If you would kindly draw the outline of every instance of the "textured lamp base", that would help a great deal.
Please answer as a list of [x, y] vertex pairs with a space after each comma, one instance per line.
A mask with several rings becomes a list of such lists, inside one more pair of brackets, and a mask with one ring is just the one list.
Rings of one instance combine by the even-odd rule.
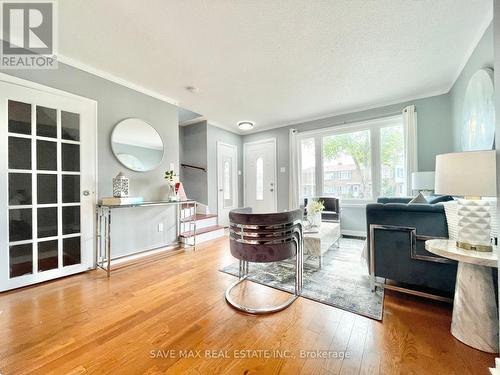
[[466, 250], [483, 251], [492, 251], [491, 240], [490, 211], [490, 202], [479, 200], [472, 200], [460, 199], [458, 206], [458, 233], [457, 246]]

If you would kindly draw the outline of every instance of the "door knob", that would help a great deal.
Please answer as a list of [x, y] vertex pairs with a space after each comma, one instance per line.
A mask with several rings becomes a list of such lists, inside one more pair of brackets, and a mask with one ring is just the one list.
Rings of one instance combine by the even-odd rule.
[[223, 192], [223, 189], [219, 189], [219, 192]]
[[83, 193], [84, 196], [89, 196], [90, 195], [90, 191], [88, 190], [84, 190]]
[[275, 191], [273, 190], [275, 189], [270, 189], [271, 192]]

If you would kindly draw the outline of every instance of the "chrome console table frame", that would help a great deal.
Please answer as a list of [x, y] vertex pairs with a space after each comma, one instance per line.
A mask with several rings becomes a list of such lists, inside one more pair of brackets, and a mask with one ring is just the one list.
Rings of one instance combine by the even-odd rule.
[[[177, 244], [180, 247], [190, 247], [196, 250], [196, 222], [197, 202], [193, 200], [185, 200], [183, 201], [158, 201], [144, 202], [136, 204], [122, 205], [109, 205], [97, 204], [95, 212], [96, 216], [95, 221], [96, 226], [95, 261], [95, 269], [99, 268], [106, 271], [108, 277], [110, 277], [111, 271], [111, 261], [121, 259], [135, 255], [148, 252], [166, 247], [171, 247]], [[111, 233], [112, 211], [116, 209], [125, 208], [153, 207], [156, 206], [176, 206], [176, 232], [177, 242], [154, 248], [125, 255], [125, 256], [112, 257], [111, 252]], [[180, 236], [182, 223], [188, 223], [189, 227], [189, 231], [193, 231], [192, 244], [188, 243], [188, 238], [185, 242], [181, 242]], [[191, 214], [191, 208], [195, 209], [193, 214]], [[188, 217], [184, 211], [189, 210]]]
[[[295, 242], [297, 250], [295, 264], [295, 287], [294, 294], [284, 302], [276, 306], [261, 308], [254, 308], [243, 305], [235, 301], [230, 294], [233, 289], [248, 278], [249, 274], [249, 261], [239, 260], [239, 279], [228, 288], [225, 293], [225, 298], [228, 304], [240, 311], [250, 314], [260, 315], [265, 314], [275, 313], [283, 310], [290, 306], [301, 294], [303, 281], [303, 229], [301, 220], [297, 220], [292, 223], [275, 225], [259, 225], [231, 224], [229, 228], [229, 234], [232, 239], [244, 244], [267, 245]], [[275, 232], [255, 232], [260, 229], [271, 229]], [[247, 239], [243, 237], [256, 237], [255, 241]], [[265, 240], [258, 235], [265, 234]], [[248, 232], [244, 229], [251, 229], [255, 231]]]

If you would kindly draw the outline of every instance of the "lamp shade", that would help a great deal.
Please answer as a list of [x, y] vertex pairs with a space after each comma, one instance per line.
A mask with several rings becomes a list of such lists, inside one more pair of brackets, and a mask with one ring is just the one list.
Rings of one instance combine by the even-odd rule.
[[420, 172], [412, 172], [412, 190], [434, 190], [435, 184], [435, 171], [424, 171]]
[[494, 150], [476, 151], [442, 154], [436, 156], [435, 194], [446, 194], [458, 196], [485, 197], [492, 197], [496, 196], [496, 159]]

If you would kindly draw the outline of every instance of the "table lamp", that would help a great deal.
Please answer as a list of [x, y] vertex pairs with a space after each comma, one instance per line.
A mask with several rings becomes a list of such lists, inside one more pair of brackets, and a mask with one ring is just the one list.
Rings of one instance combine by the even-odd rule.
[[435, 184], [435, 171], [423, 171], [421, 172], [412, 172], [412, 190], [422, 192], [424, 196], [429, 195], [434, 190]]
[[457, 247], [468, 250], [481, 251], [492, 251], [491, 240], [490, 209], [490, 202], [481, 200], [481, 197], [496, 197], [496, 159], [494, 150], [474, 151], [443, 154], [436, 156], [435, 194], [447, 194], [455, 196], [462, 196], [466, 199], [458, 200], [458, 230]]

